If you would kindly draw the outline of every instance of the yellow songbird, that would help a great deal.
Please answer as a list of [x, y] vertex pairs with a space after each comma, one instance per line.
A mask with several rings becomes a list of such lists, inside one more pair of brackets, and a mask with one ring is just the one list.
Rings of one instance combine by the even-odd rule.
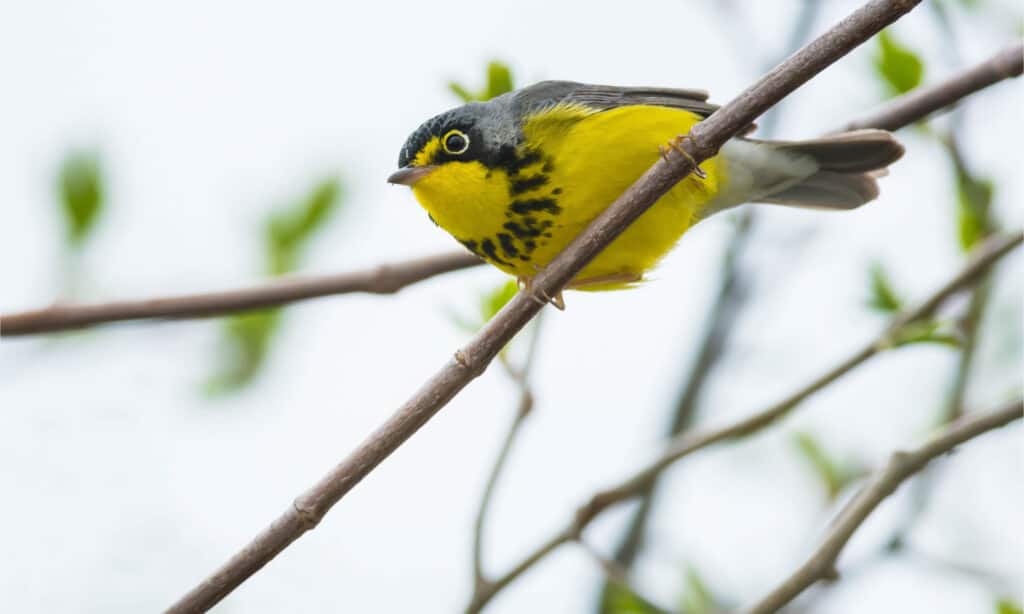
[[[665, 146], [716, 110], [703, 91], [591, 85], [547, 80], [484, 102], [466, 104], [430, 119], [410, 135], [399, 156], [399, 168], [388, 181], [409, 186], [432, 220], [481, 258], [526, 283], [663, 154]], [[716, 212], [750, 201], [838, 210], [853, 209], [877, 197], [876, 176], [904, 153], [902, 146], [885, 130], [861, 130], [805, 141], [767, 141], [738, 137], [727, 142], [716, 156], [702, 163], [700, 176], [692, 174], [669, 191], [577, 275], [568, 287], [586, 290], [618, 289], [640, 281], [694, 223]]]

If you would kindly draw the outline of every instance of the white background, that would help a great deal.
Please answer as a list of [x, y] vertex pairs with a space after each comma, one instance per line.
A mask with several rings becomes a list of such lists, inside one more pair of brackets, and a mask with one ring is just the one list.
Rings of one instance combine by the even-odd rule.
[[[454, 104], [447, 79], [478, 85], [487, 59], [509, 60], [520, 85], [547, 77], [619, 84], [702, 87], [724, 103], [758, 75], [761, 61], [779, 54], [799, 2], [744, 3], [748, 24], [728, 24], [709, 2], [481, 2], [359, 3], [215, 3], [21, 2], [0, 20], [0, 264], [3, 312], [49, 304], [61, 289], [61, 227], [52, 181], [63, 154], [76, 146], [99, 150], [109, 182], [109, 206], [82, 259], [79, 298], [95, 300], [222, 288], [258, 278], [262, 219], [272, 206], [292, 201], [326, 173], [340, 172], [347, 192], [343, 211], [312, 244], [304, 271], [332, 272], [450, 249], [455, 243], [427, 220], [406, 189], [384, 184], [407, 134], [423, 119]], [[406, 399], [465, 339], [447, 313], [472, 311], [477, 295], [502, 280], [499, 273], [483, 268], [433, 279], [390, 297], [344, 296], [291, 307], [262, 378], [239, 395], [211, 401], [200, 386], [213, 367], [219, 326], [207, 321], [113, 326], [75, 336], [4, 340], [0, 356], [1, 595], [10, 612], [144, 612], [164, 608], [237, 550]], [[486, 539], [486, 568], [501, 572], [561, 525], [590, 492], [626, 474], [658, 451], [666, 417], [702, 324], [730, 221], [722, 215], [695, 228], [642, 288], [630, 292], [568, 295], [568, 311], [548, 314], [536, 369], [537, 404], [498, 492]], [[737, 606], [762, 596], [812, 549], [830, 513], [820, 486], [791, 445], [795, 430], [812, 432], [835, 455], [876, 467], [892, 449], [921, 441], [943, 399], [955, 357], [947, 348], [920, 345], [881, 356], [815, 397], [770, 434], [696, 454], [669, 474], [636, 583], [666, 607], [676, 603], [687, 565], [696, 567], [712, 589]], [[868, 263], [881, 259], [903, 293], [921, 298], [959, 267], [950, 169], [942, 149], [917, 132], [903, 132], [907, 155], [883, 182], [879, 202], [845, 215], [771, 209], [747, 259], [758, 301], [740, 322], [728, 359], [703, 398], [701, 422], [718, 425], [761, 408], [826, 369], [880, 330], [884, 320], [864, 307]], [[470, 590], [470, 524], [491, 459], [515, 405], [514, 387], [492, 368], [342, 501], [322, 523], [222, 603], [219, 612], [453, 612], [464, 606]], [[1013, 512], [1024, 507], [1018, 426], [972, 443], [945, 465], [935, 497], [913, 538], [922, 550], [991, 570], [1019, 593], [1024, 542]], [[817, 604], [825, 612], [990, 612], [993, 596], [985, 584], [898, 558], [858, 567], [884, 541], [907, 501], [903, 490], [853, 542], [839, 569], [857, 569]], [[1007, 82], [971, 100], [964, 112], [964, 146], [973, 167], [997, 181], [996, 212], [1009, 227], [1021, 224], [1021, 85]], [[790, 97], [778, 134], [790, 138], [814, 135], [868, 110], [883, 98], [864, 47]], [[968, 405], [984, 409], [1019, 388], [1020, 259], [1004, 264]], [[600, 573], [582, 552], [567, 546], [497, 597], [489, 612], [586, 612], [592, 605]], [[1013, 39], [1015, 6], [990, 2], [988, 13], [954, 12], [964, 65], [981, 60]], [[946, 41], [925, 6], [898, 24], [897, 34], [925, 54], [928, 82], [954, 71]], [[600, 549], [610, 548], [625, 517], [621, 510], [601, 518], [586, 535]], [[857, 3], [832, 0], [822, 12], [816, 33], [854, 8]]]

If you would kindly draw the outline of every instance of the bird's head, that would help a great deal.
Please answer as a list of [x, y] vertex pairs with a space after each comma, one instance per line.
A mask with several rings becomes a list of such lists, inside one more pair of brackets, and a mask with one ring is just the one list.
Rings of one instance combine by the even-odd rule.
[[515, 130], [505, 129], [501, 114], [502, 106], [493, 101], [486, 103], [471, 103], [451, 110], [427, 120], [409, 136], [400, 153], [398, 161], [399, 169], [388, 178], [389, 183], [411, 186], [418, 196], [439, 192], [472, 194], [487, 190], [493, 179], [493, 171], [502, 165], [507, 158], [514, 156], [516, 136]]

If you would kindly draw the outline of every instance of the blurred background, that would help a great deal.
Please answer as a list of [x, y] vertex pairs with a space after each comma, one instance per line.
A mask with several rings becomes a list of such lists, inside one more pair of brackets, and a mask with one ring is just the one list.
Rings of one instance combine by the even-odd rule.
[[[385, 184], [406, 137], [421, 121], [470, 97], [551, 77], [598, 83], [706, 88], [723, 104], [799, 43], [820, 32], [860, 4], [852, 1], [565, 3], [206, 3], [187, 0], [170, 4], [119, 1], [21, 3], [0, 20], [0, 178], [0, 310], [6, 313], [64, 301], [95, 301], [222, 289], [289, 272], [330, 273], [458, 248], [415, 203], [409, 190]], [[163, 609], [224, 561], [375, 428], [459, 347], [498, 301], [506, 279], [497, 270], [481, 267], [433, 278], [392, 296], [346, 295], [233, 318], [113, 325], [80, 332], [4, 340], [0, 352], [0, 483], [7, 555], [0, 564], [0, 591], [10, 612], [143, 612]], [[568, 311], [545, 313], [530, 378], [535, 401], [498, 486], [485, 533], [484, 565], [491, 576], [501, 573], [568, 520], [592, 492], [627, 475], [657, 454], [675, 415], [686, 425], [721, 425], [758, 410], [809, 381], [878, 333], [895, 311], [924, 297], [964, 264], [966, 250], [990, 232], [1022, 225], [1021, 83], [1008, 80], [974, 96], [955, 113], [899, 132], [908, 152], [883, 182], [880, 200], [843, 216], [765, 207], [715, 217], [691, 230], [647, 284], [629, 292], [567, 295]], [[705, 614], [747, 604], [772, 588], [815, 547], [831, 514], [892, 450], [914, 444], [959, 411], [985, 410], [1021, 391], [1021, 256], [1006, 257], [982, 291], [954, 300], [920, 342], [885, 353], [807, 401], [794, 416], [759, 436], [702, 451], [678, 464], [660, 481], [637, 556], [617, 552], [639, 504], [619, 506], [588, 528], [587, 540], [608, 557], [625, 557], [637, 591], [664, 608]], [[459, 612], [472, 591], [472, 523], [488, 473], [517, 406], [518, 386], [496, 363], [304, 537], [219, 605], [216, 612]], [[1012, 426], [971, 443], [884, 503], [840, 558], [841, 582], [808, 591], [793, 612], [1014, 612], [1024, 583], [1020, 426]], [[979, 62], [1021, 36], [1021, 6], [1009, 0], [931, 0], [790, 96], [758, 133], [797, 139], [834, 129], [893, 96]], [[601, 570], [579, 547], [565, 546], [496, 597], [488, 612], [638, 612], [642, 607], [606, 588]], [[718, 360], [693, 381], [698, 349], [722, 310], [713, 308], [725, 269], [733, 281]], [[980, 308], [979, 326], [946, 330], [970, 307]], [[524, 343], [516, 341], [509, 361], [520, 360]]]

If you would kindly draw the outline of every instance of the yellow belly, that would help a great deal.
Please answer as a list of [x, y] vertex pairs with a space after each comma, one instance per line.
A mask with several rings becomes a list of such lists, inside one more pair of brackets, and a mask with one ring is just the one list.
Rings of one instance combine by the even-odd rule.
[[[701, 118], [687, 111], [659, 107], [635, 106], [588, 114], [573, 122], [529, 121], [525, 127], [526, 141], [537, 150], [524, 160], [525, 165], [511, 169], [487, 169], [478, 163], [448, 163], [413, 187], [417, 198], [439, 225], [502, 270], [519, 277], [531, 278], [659, 158], [659, 148], [677, 135], [686, 133]], [[623, 286], [622, 282], [585, 285], [588, 279], [639, 277], [656, 265], [697, 218], [702, 206], [714, 197], [722, 186], [724, 169], [716, 157], [701, 163], [706, 176], [703, 180], [692, 175], [674, 187], [585, 268], [575, 279], [583, 289], [610, 289]]]

